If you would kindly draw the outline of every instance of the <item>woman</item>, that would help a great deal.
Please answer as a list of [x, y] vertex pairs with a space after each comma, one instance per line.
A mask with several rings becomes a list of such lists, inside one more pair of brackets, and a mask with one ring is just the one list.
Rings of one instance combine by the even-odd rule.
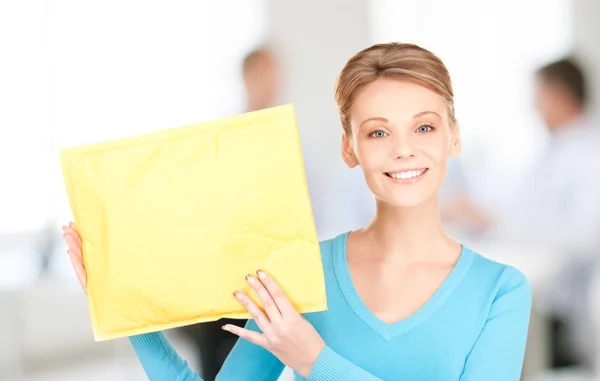
[[[343, 129], [341, 150], [344, 162], [350, 167], [360, 166], [367, 184], [377, 200], [376, 216], [368, 226], [320, 243], [327, 289], [328, 311], [302, 315], [297, 313], [274, 279], [264, 272], [246, 276], [247, 280], [260, 297], [263, 307], [259, 308], [244, 293], [234, 293], [253, 318], [244, 328], [228, 325], [222, 328], [241, 337], [219, 373], [218, 380], [277, 380], [285, 365], [294, 369], [298, 380], [419, 380], [504, 381], [519, 380], [523, 361], [531, 303], [531, 289], [525, 277], [516, 269], [487, 259], [456, 242], [446, 235], [440, 222], [438, 194], [445, 177], [448, 157], [459, 155], [461, 141], [454, 111], [452, 86], [447, 69], [434, 54], [415, 45], [391, 43], [372, 46], [351, 58], [341, 72], [335, 92]], [[150, 380], [200, 380], [175, 352], [163, 333], [150, 333], [129, 338]], [[74, 226], [64, 227], [70, 258], [85, 289], [85, 273], [81, 258], [81, 240]]]

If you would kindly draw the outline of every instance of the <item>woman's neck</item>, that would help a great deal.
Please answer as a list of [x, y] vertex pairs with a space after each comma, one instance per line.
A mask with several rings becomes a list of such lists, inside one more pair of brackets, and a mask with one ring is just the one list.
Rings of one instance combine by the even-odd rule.
[[396, 208], [377, 200], [377, 213], [372, 222], [359, 233], [373, 250], [369, 250], [371, 256], [376, 255], [381, 260], [387, 262], [395, 261], [408, 262], [439, 259], [446, 256], [460, 246], [460, 245], [446, 235], [440, 218], [438, 200], [434, 200], [413, 208]]

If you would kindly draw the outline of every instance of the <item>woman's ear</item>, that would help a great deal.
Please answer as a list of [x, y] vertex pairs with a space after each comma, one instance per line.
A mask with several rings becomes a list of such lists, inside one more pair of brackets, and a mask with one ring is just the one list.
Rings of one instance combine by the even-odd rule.
[[462, 142], [460, 134], [460, 126], [457, 120], [453, 125], [452, 129], [452, 133], [450, 150], [449, 154], [453, 157], [458, 157], [461, 151], [462, 147]]
[[358, 165], [358, 161], [354, 153], [351, 138], [348, 137], [346, 133], [342, 133], [341, 151], [342, 157], [344, 161], [349, 168], [353, 168]]

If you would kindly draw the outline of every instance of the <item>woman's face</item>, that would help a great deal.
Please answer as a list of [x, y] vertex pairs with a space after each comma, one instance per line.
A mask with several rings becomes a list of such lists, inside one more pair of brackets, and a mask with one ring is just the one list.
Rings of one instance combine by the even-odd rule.
[[457, 156], [460, 150], [460, 138], [457, 124], [452, 127], [443, 97], [428, 89], [412, 82], [393, 79], [380, 79], [363, 88], [356, 98], [351, 110], [351, 135], [343, 137], [342, 152], [345, 162], [351, 167], [360, 165], [368, 186], [378, 199], [393, 206], [406, 208], [418, 206], [437, 197], [446, 175], [447, 160], [449, 155]]

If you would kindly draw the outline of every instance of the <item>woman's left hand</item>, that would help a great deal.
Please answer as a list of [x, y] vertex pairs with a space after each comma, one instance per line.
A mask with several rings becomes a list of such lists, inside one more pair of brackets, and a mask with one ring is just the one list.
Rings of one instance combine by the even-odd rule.
[[232, 325], [224, 325], [223, 329], [231, 332], [247, 340], [268, 350], [284, 364], [298, 372], [298, 373], [307, 379], [318, 356], [325, 346], [324, 342], [312, 325], [298, 313], [282, 290], [272, 277], [259, 269], [257, 278], [249, 275], [246, 278], [251, 286], [256, 292], [264, 308], [264, 312], [244, 293], [237, 291], [233, 293], [250, 314], [262, 332], [260, 333]]

